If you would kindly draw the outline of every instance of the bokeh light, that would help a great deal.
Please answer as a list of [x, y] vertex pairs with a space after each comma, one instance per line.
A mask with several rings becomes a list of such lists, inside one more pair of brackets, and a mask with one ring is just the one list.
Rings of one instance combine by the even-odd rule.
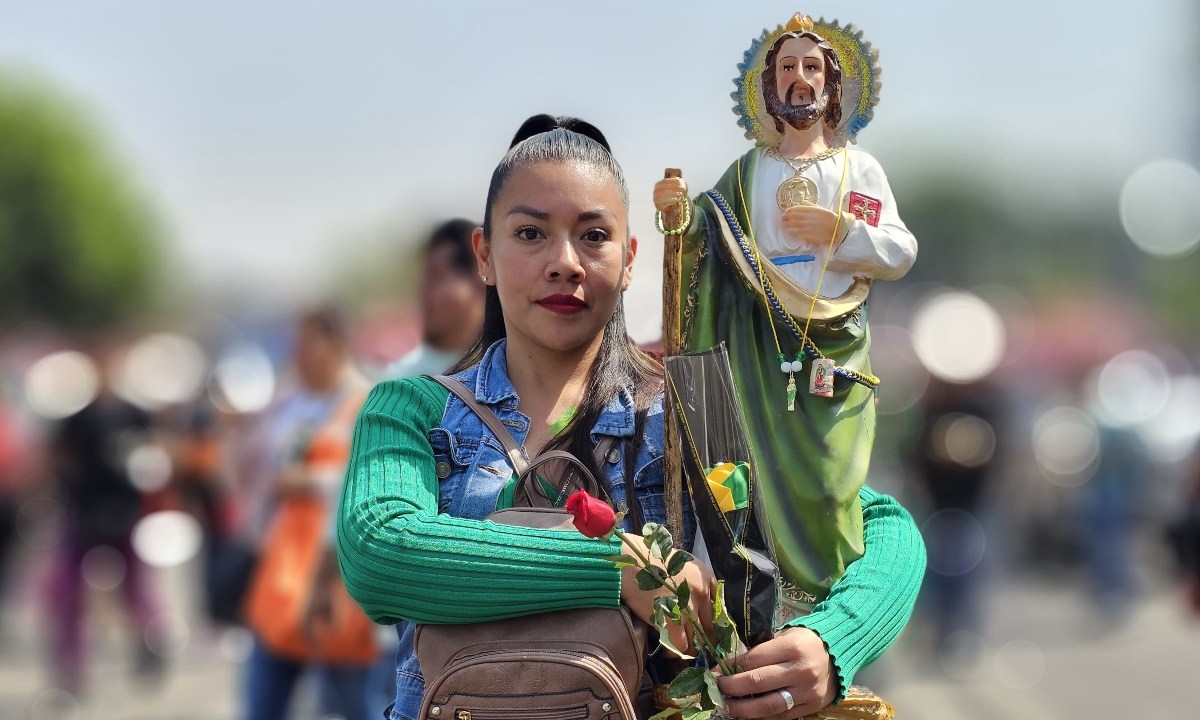
[[988, 422], [977, 416], [964, 413], [951, 413], [939, 418], [931, 429], [931, 443], [934, 450], [942, 459], [964, 467], [979, 467], [987, 463], [993, 456], [996, 446], [996, 437], [993, 429]]
[[85, 554], [82, 563], [82, 574], [86, 582], [92, 587], [98, 590], [107, 591], [112, 590], [119, 586], [125, 576], [127, 568], [124, 556], [114, 547], [103, 545], [91, 549]]
[[100, 388], [99, 372], [92, 360], [82, 353], [75, 351], [61, 351], [48, 354], [31, 366], [25, 375], [24, 386], [27, 402], [33, 411], [45, 418], [53, 420], [71, 416], [89, 405], [96, 397]]
[[1084, 484], [1090, 479], [1099, 457], [1100, 443], [1098, 429], [1091, 417], [1077, 408], [1061, 406], [1044, 411], [1034, 422], [1032, 440], [1035, 459], [1047, 478], [1054, 484], [1065, 487], [1073, 487]]
[[1136, 246], [1148, 254], [1159, 256], [1177, 256], [1192, 251], [1200, 241], [1200, 172], [1187, 163], [1177, 160], [1158, 160], [1143, 165], [1133, 172], [1125, 182], [1120, 193], [1119, 205], [1120, 219], [1127, 235]]
[[1171, 378], [1166, 404], [1159, 413], [1138, 428], [1140, 436], [1155, 457], [1166, 463], [1175, 463], [1188, 459], [1200, 438], [1200, 376], [1188, 374]]
[[1027, 640], [1013, 640], [1002, 646], [995, 654], [995, 669], [1000, 682], [1010, 688], [1017, 690], [1030, 690], [1043, 679], [1046, 667], [1045, 653], [1035, 644]]
[[30, 715], [31, 720], [77, 720], [80, 716], [79, 704], [75, 696], [64, 690], [56, 688], [50, 688], [38, 694], [31, 706]]
[[999, 314], [985, 301], [973, 294], [960, 291], [942, 291], [929, 296], [916, 310], [913, 321], [913, 344], [918, 357], [931, 373], [947, 382], [964, 383], [976, 381], [990, 374], [1002, 360], [1005, 350], [1005, 330]]
[[1020, 290], [1008, 285], [997, 283], [987, 283], [972, 288], [972, 292], [994, 309], [999, 314], [1005, 328], [1004, 351], [1000, 364], [1003, 366], [1021, 362], [1023, 357], [1031, 349], [1034, 339], [1036, 314], [1028, 299]]
[[1170, 377], [1164, 364], [1154, 354], [1141, 350], [1131, 350], [1115, 356], [1100, 369], [1096, 376], [1093, 390], [1099, 417], [1110, 426], [1126, 426], [1139, 424], [1154, 418], [1166, 405], [1171, 389]]
[[979, 566], [985, 555], [987, 547], [986, 533], [980, 521], [970, 513], [959, 509], [947, 509], [938, 511], [929, 517], [921, 527], [921, 532], [926, 541], [928, 557], [928, 570], [944, 576], [960, 576], [969, 573]]
[[270, 403], [275, 391], [275, 372], [269, 357], [260, 347], [250, 344], [242, 344], [232, 348], [220, 358], [214, 367], [210, 381], [209, 395], [214, 404], [227, 412], [238, 413], [251, 413], [261, 411]]
[[938, 648], [937, 657], [939, 665], [947, 676], [957, 681], [968, 681], [979, 677], [985, 669], [988, 648], [985, 640], [979, 633], [962, 630], [950, 634], [943, 640]]
[[130, 350], [120, 371], [116, 389], [122, 397], [144, 408], [155, 409], [169, 405], [187, 402], [195, 398], [203, 385], [207, 360], [201, 348], [193, 341], [183, 336], [171, 333], [157, 333], [141, 339]]
[[133, 548], [138, 557], [148, 565], [163, 568], [177, 566], [193, 558], [200, 549], [202, 538], [201, 529], [198, 522], [190, 515], [181, 511], [165, 510], [150, 513], [138, 521], [133, 530]]
[[240, 627], [229, 627], [222, 632], [218, 642], [219, 652], [228, 660], [235, 663], [241, 663], [247, 661], [252, 653], [254, 644], [253, 635], [247, 630]]
[[147, 441], [135, 445], [128, 453], [126, 459], [126, 469], [131, 483], [142, 492], [155, 492], [164, 488], [170, 481], [172, 475], [173, 463], [167, 450], [157, 443]]

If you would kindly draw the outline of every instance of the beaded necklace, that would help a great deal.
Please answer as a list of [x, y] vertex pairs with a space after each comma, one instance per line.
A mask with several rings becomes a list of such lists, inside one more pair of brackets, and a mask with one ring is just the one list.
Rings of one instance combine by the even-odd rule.
[[[848, 155], [844, 155], [837, 204], [837, 217], [807, 315], [803, 329], [796, 327], [789, 313], [783, 312], [785, 322], [801, 342], [801, 350], [797, 352], [794, 360], [789, 361], [782, 348], [775, 326], [773, 309], [782, 311], [763, 266], [763, 260], [757, 245], [752, 227], [747, 227], [745, 235], [749, 238], [748, 256], [758, 281], [758, 287], [765, 305], [781, 371], [788, 376], [786, 389], [787, 409], [794, 412], [797, 389], [794, 374], [802, 370], [806, 357], [814, 361], [810, 390], [816, 394], [832, 397], [832, 375], [837, 375], [851, 379], [873, 388], [880, 384], [877, 378], [836, 367], [832, 360], [825, 357], [811, 340], [808, 334], [823, 280], [840, 231], [842, 218], [840, 210], [844, 200], [848, 167]], [[838, 147], [806, 160], [797, 174], [821, 159], [832, 157], [839, 152], [846, 153], [845, 147]], [[749, 207], [746, 203], [742, 181], [741, 160], [739, 160], [738, 177], [739, 198], [749, 217]], [[772, 148], [766, 154], [782, 159], [796, 171], [796, 166]]]

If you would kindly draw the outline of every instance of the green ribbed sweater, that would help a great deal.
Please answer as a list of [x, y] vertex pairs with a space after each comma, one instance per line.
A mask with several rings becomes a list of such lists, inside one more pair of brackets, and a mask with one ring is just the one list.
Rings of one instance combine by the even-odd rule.
[[[621, 574], [604, 556], [613, 554], [618, 545], [585, 538], [574, 531], [540, 531], [439, 514], [438, 480], [427, 432], [441, 423], [449, 391], [425, 378], [380, 383], [369, 395], [358, 421], [338, 519], [338, 553], [345, 586], [370, 617], [383, 624], [402, 619], [420, 623], [471, 623], [568, 608], [618, 606]], [[821, 636], [835, 662], [843, 696], [857, 671], [882, 653], [908, 621], [924, 571], [925, 549], [911, 516], [891, 498], [863, 488], [861, 493], [867, 554], [851, 565], [814, 612], [791, 623], [811, 628]]]

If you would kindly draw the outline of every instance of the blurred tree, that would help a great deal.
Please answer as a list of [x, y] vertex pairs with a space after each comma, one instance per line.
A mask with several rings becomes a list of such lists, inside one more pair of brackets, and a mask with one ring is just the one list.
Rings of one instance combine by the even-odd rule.
[[144, 307], [149, 298], [158, 249], [151, 216], [83, 111], [36, 79], [0, 71], [0, 324], [46, 321], [71, 327], [94, 326], [110, 323]]
[[1055, 295], [1083, 286], [1093, 287], [1106, 280], [1109, 256], [1117, 244], [1110, 236], [1121, 230], [1114, 212], [1111, 217], [1097, 215], [1095, 208], [1104, 206], [1104, 198], [1097, 196], [1093, 208], [1077, 208], [1068, 203], [1047, 206], [1049, 199], [1032, 196], [1023, 197], [991, 186], [976, 175], [941, 172], [897, 186], [898, 201], [906, 223], [920, 242], [921, 254], [909, 277], [969, 288], [983, 283], [1003, 283], [1036, 296]]

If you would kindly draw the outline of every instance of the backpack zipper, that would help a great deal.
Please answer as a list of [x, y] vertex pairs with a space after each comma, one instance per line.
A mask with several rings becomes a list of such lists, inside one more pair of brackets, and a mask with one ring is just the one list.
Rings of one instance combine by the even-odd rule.
[[540, 650], [535, 652], [504, 651], [492, 653], [480, 653], [453, 663], [447, 667], [426, 693], [421, 718], [437, 717], [441, 720], [509, 720], [520, 717], [535, 720], [567, 720], [576, 718], [584, 720], [592, 713], [587, 705], [571, 707], [574, 714], [565, 716], [549, 711], [535, 712], [519, 709], [504, 709], [445, 707], [439, 708], [436, 715], [433, 711], [436, 705], [432, 701], [443, 684], [456, 673], [477, 664], [522, 661], [542, 661], [583, 666], [602, 681], [611, 698], [612, 708], [600, 708], [603, 715], [636, 719], [636, 713], [621, 676], [612, 665], [590, 654], [564, 650]]

